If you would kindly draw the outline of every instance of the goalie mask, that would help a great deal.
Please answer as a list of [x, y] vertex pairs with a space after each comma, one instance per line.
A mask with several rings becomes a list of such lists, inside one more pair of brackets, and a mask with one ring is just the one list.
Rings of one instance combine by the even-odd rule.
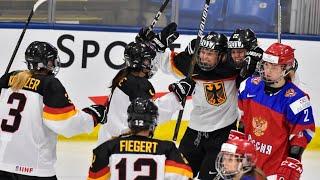
[[132, 101], [127, 110], [128, 118], [128, 125], [131, 130], [135, 133], [139, 132], [143, 130], [149, 130], [151, 134], [150, 134], [152, 137], [154, 129], [157, 125], [158, 112], [158, 108], [153, 102], [151, 99], [137, 98]]
[[46, 42], [34, 41], [27, 48], [25, 52], [25, 59], [29, 70], [37, 71], [42, 70], [46, 70], [51, 74], [55, 75], [59, 72], [60, 66], [60, 60], [58, 56], [58, 52], [56, 48], [49, 43]]
[[140, 43], [130, 42], [126, 47], [124, 53], [124, 59], [127, 65], [127, 67], [131, 68], [136, 71], [141, 71], [145, 70], [147, 75], [147, 78], [150, 78], [157, 72], [158, 68], [154, 60], [156, 53], [151, 47], [144, 43]]
[[294, 65], [295, 67], [294, 49], [290, 46], [279, 43], [273, 43], [264, 53], [262, 59], [259, 63], [258, 68], [260, 76], [266, 83], [271, 84], [275, 83], [282, 79], [286, 77], [290, 71], [295, 69]]
[[210, 33], [204, 36], [200, 41], [198, 54], [197, 59], [197, 64], [200, 68], [201, 70], [205, 71], [209, 71], [214, 69], [219, 63], [227, 51], [227, 37], [223, 34], [218, 33], [214, 32], [210, 32]]
[[241, 69], [247, 63], [245, 58], [248, 52], [256, 47], [257, 47], [257, 39], [254, 32], [250, 29], [236, 29], [233, 33], [229, 39], [228, 46], [229, 51], [230, 49], [231, 56], [236, 66], [236, 68]]
[[227, 143], [222, 144], [221, 150], [216, 160], [216, 169], [221, 177], [224, 179], [232, 179], [236, 176], [238, 175], [240, 176], [250, 171], [255, 167], [256, 160], [256, 152], [253, 144], [251, 144], [248, 140], [242, 139], [232, 139], [225, 142]]

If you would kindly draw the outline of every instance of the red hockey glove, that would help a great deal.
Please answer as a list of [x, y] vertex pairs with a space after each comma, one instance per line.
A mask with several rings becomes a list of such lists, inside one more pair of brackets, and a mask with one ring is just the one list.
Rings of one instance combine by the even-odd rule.
[[229, 134], [228, 140], [229, 138], [229, 140], [234, 139], [245, 139], [245, 134], [239, 131], [233, 130], [231, 130]]
[[277, 180], [299, 180], [301, 175], [303, 171], [301, 162], [299, 160], [289, 157], [287, 157], [286, 160], [282, 161], [280, 166], [277, 172]]

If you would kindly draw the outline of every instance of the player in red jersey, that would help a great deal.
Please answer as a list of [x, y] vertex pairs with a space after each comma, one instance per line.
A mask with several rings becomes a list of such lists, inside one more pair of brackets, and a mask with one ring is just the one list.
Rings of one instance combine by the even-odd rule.
[[294, 49], [287, 45], [279, 43], [274, 43], [266, 50], [260, 63], [259, 68], [260, 77], [255, 77], [249, 78], [241, 84], [239, 91], [239, 107], [242, 112], [240, 130], [245, 133], [245, 137], [255, 145], [257, 152], [257, 167], [261, 168], [269, 178], [274, 177], [280, 179], [288, 179], [292, 180], [299, 179], [303, 170], [301, 162], [301, 157], [304, 150], [313, 137], [315, 130], [315, 126], [313, 114], [309, 96], [292, 83], [290, 73], [294, 67]]

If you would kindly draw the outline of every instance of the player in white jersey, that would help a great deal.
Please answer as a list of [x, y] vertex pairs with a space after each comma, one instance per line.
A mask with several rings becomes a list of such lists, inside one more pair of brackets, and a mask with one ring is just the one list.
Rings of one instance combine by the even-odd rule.
[[[215, 32], [210, 32], [201, 39], [199, 52], [192, 76], [193, 79], [196, 83], [194, 92], [192, 96], [193, 109], [192, 109], [188, 127], [180, 143], [179, 148], [190, 164], [193, 171], [193, 175], [201, 179], [212, 179], [217, 175], [214, 162], [220, 150], [222, 144], [228, 139], [228, 135], [231, 129], [234, 128], [238, 116], [237, 107], [237, 91], [235, 79], [239, 73], [231, 62], [227, 60], [227, 44], [228, 40], [226, 36]], [[194, 45], [192, 41], [185, 51], [178, 54], [174, 53], [158, 56], [160, 64], [160, 68], [166, 73], [173, 74], [180, 78], [187, 76], [193, 53]], [[181, 85], [185, 84], [188, 88], [188, 83], [181, 83]], [[173, 87], [171, 90], [177, 89]]]
[[160, 140], [151, 138], [158, 122], [158, 107], [148, 98], [138, 98], [133, 100], [127, 109], [127, 122], [131, 132], [108, 141], [102, 144], [93, 150], [93, 155], [92, 164], [89, 171], [88, 180], [112, 180], [139, 179], [162, 180], [186, 180], [192, 178], [192, 171], [186, 161], [180, 153], [173, 142]]
[[[124, 57], [127, 67], [119, 71], [117, 75], [112, 79], [111, 91], [107, 105], [107, 113], [108, 123], [100, 126], [98, 140], [98, 145], [99, 145], [112, 138], [120, 135], [129, 131], [129, 128], [127, 122], [127, 113], [126, 115], [127, 108], [132, 100], [138, 97], [149, 98], [154, 98], [155, 92], [154, 88], [149, 79], [156, 73], [157, 69], [154, 59], [158, 54], [161, 54], [159, 48], [143, 42], [131, 42], [126, 47], [124, 53]], [[173, 113], [180, 109], [180, 103], [176, 98], [175, 93], [169, 93], [155, 101], [159, 109], [159, 123], [170, 120]], [[162, 32], [163, 37], [159, 39], [159, 43], [163, 39], [167, 39], [168, 36], [173, 37], [163, 32], [170, 28], [176, 28], [176, 24], [169, 24]], [[184, 92], [192, 92], [194, 88], [194, 84], [191, 83], [189, 87], [184, 87], [186, 88]], [[178, 37], [177, 33], [171, 41], [172, 42]], [[166, 49], [169, 44], [164, 44], [163, 48]], [[186, 94], [182, 94], [181, 96], [188, 95]]]
[[77, 109], [70, 100], [64, 87], [61, 83], [55, 76], [59, 69], [60, 65], [57, 49], [47, 42], [43, 42], [35, 41], [30, 44], [26, 50], [25, 55], [28, 70], [14, 71], [3, 75], [0, 80], [0, 120], [1, 124], [0, 135], [0, 180], [29, 180], [40, 179], [53, 180], [57, 179], [55, 174], [54, 165], [56, 161], [56, 153], [57, 133], [67, 137], [82, 133], [89, 132], [99, 123], [105, 121], [104, 115], [105, 110], [105, 106], [93, 105], [83, 109], [83, 111]]

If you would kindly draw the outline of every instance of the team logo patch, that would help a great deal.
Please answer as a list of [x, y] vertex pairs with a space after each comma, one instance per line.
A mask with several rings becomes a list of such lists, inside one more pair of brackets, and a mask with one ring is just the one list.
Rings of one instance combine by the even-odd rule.
[[285, 97], [292, 97], [296, 95], [296, 93], [294, 89], [291, 88], [287, 90], [285, 94]]
[[215, 82], [203, 83], [207, 102], [212, 105], [218, 106], [222, 104], [226, 101], [227, 98], [225, 90], [224, 83], [221, 81], [213, 81]]
[[264, 135], [265, 131], [266, 130], [268, 126], [268, 122], [260, 117], [254, 117], [252, 121], [252, 125], [254, 129], [253, 131], [256, 136], [260, 136]]
[[260, 83], [261, 79], [260, 77], [254, 77], [251, 79], [251, 83], [252, 83], [256, 85]]

